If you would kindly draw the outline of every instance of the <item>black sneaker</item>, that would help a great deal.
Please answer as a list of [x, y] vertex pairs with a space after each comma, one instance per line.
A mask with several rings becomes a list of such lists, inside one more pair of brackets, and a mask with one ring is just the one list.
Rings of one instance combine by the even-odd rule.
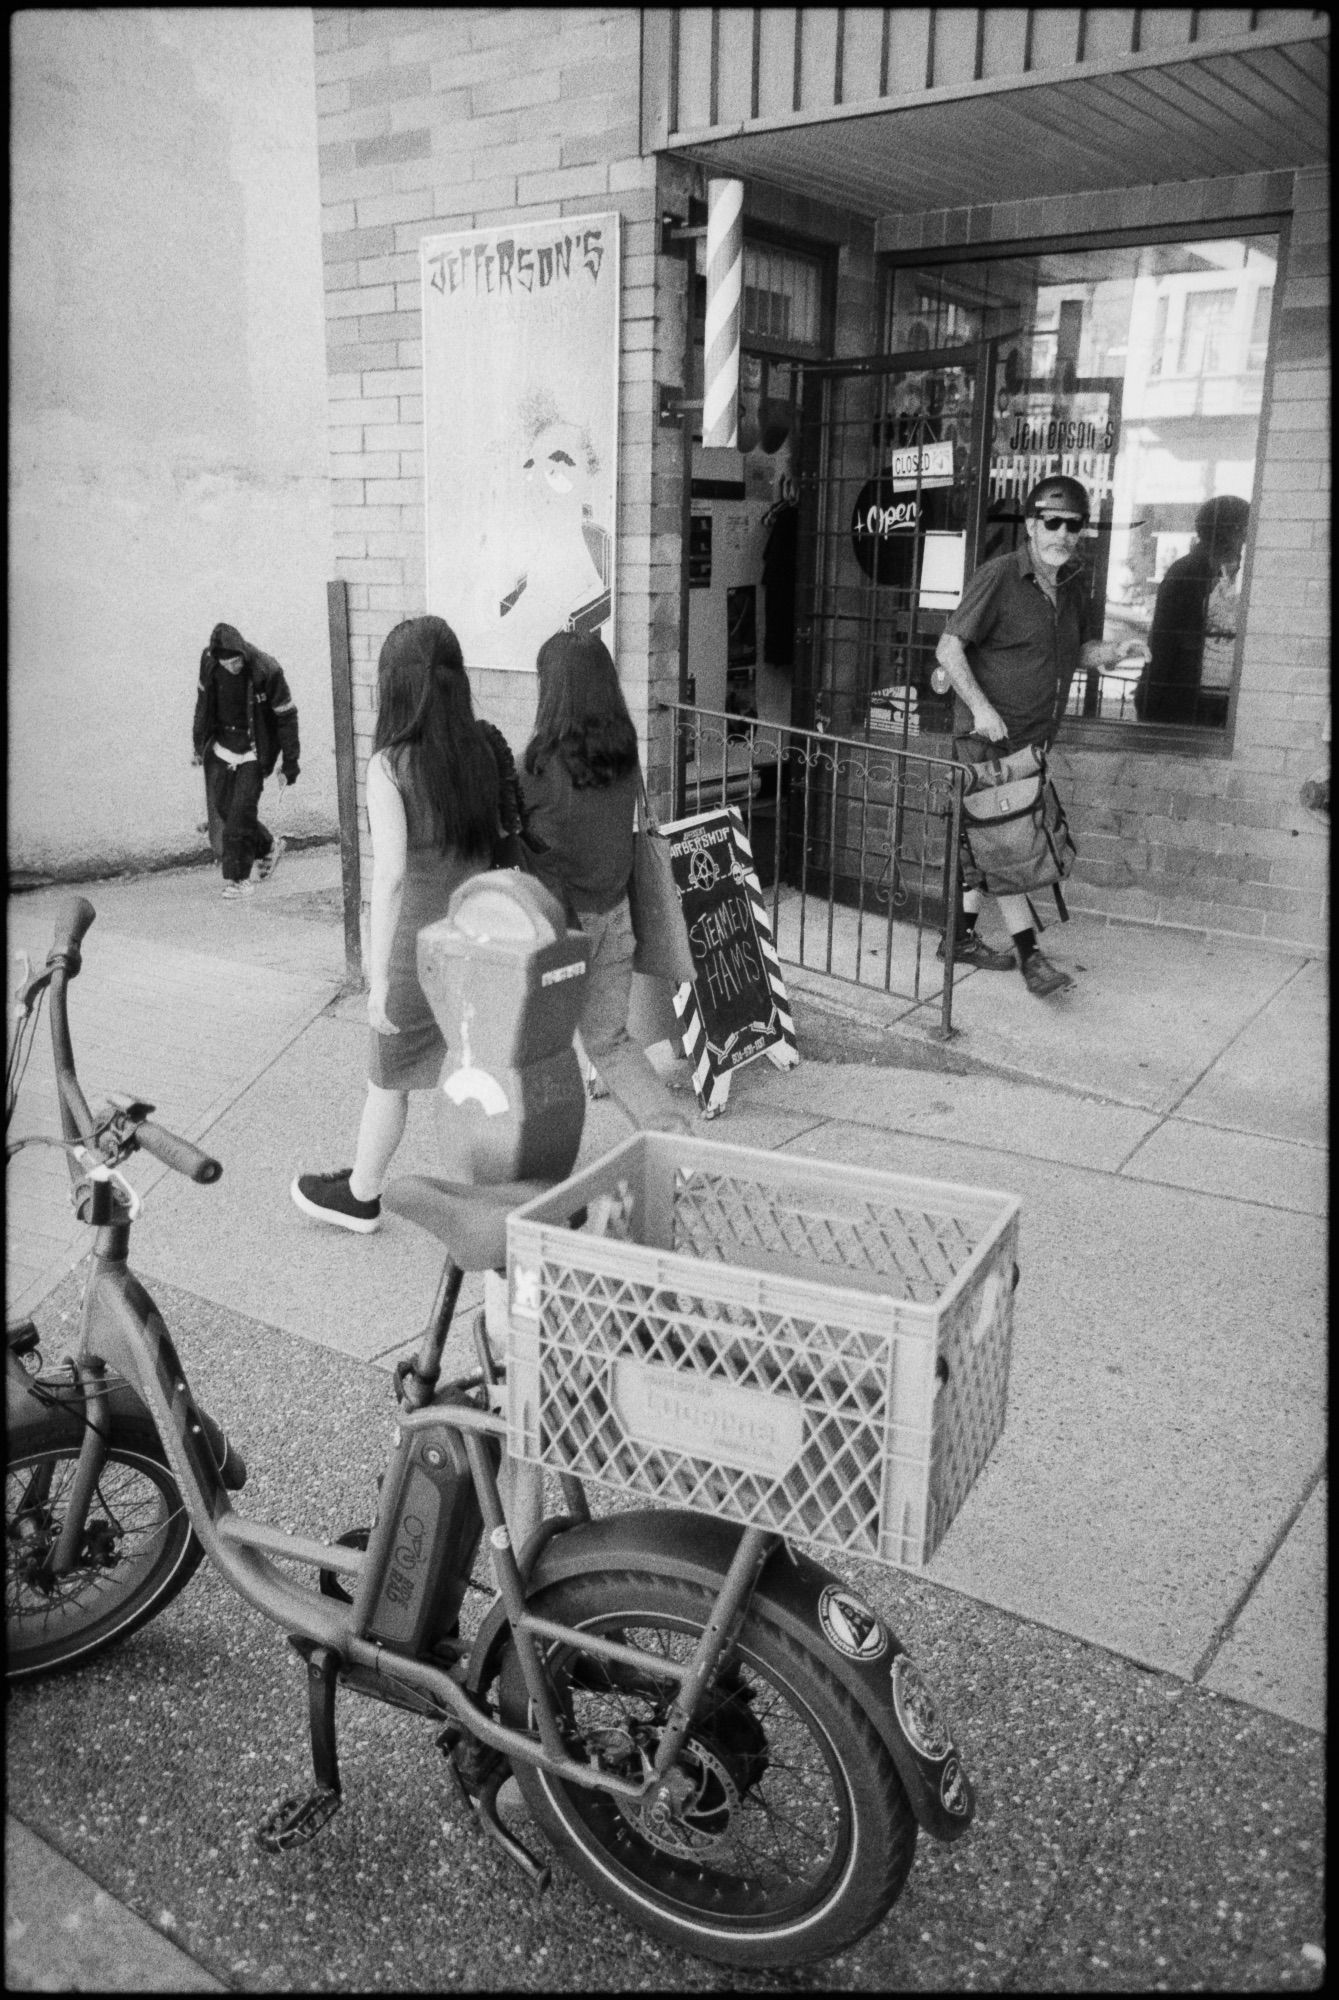
[[[955, 940], [954, 953], [955, 967], [960, 966], [986, 970], [1015, 970], [1017, 963], [1014, 951], [996, 951], [987, 944], [976, 930], [962, 934]], [[946, 957], [945, 940], [941, 935], [936, 954], [937, 960], [944, 961]]]
[[301, 1211], [315, 1219], [331, 1223], [358, 1233], [373, 1233], [381, 1227], [381, 1203], [379, 1198], [363, 1202], [352, 1196], [349, 1185], [352, 1169], [325, 1175], [308, 1174], [295, 1177], [290, 1188], [292, 1200]]
[[1045, 997], [1073, 987], [1075, 983], [1071, 977], [1054, 965], [1038, 950], [1033, 950], [1021, 964], [1021, 972], [1029, 991], [1039, 997]]

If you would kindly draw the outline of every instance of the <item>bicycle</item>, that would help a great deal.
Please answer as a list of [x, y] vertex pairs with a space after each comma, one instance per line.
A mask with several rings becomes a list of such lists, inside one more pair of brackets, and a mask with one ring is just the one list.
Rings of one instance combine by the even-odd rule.
[[[46, 965], [19, 989], [19, 1045], [48, 991], [58, 1105], [76, 1213], [93, 1234], [76, 1351], [56, 1367], [44, 1363], [33, 1321], [7, 1330], [6, 1673], [18, 1681], [86, 1662], [162, 1613], [206, 1558], [237, 1594], [279, 1626], [306, 1664], [314, 1790], [267, 1811], [254, 1836], [272, 1854], [311, 1839], [341, 1805], [334, 1704], [338, 1686], [426, 1717], [475, 1821], [540, 1890], [550, 1871], [501, 1820], [497, 1793], [510, 1774], [547, 1841], [593, 1891], [646, 1931], [705, 1958], [739, 1967], [795, 1964], [844, 1950], [885, 1917], [906, 1884], [919, 1828], [951, 1841], [971, 1822], [974, 1792], [931, 1695], [894, 1634], [869, 1611], [882, 1643], [873, 1650], [854, 1593], [777, 1533], [679, 1509], [644, 1508], [593, 1519], [581, 1480], [561, 1474], [564, 1511], [542, 1518], [517, 1549], [498, 1482], [509, 1428], [499, 1405], [505, 1382], [480, 1312], [472, 1330], [478, 1367], [458, 1380], [438, 1380], [464, 1273], [505, 1264], [508, 1217], [551, 1183], [480, 1186], [409, 1177], [386, 1189], [385, 1205], [429, 1230], [447, 1252], [432, 1316], [412, 1357], [397, 1367], [394, 1435], [373, 1524], [327, 1544], [244, 1517], [233, 1504], [247, 1477], [242, 1457], [193, 1395], [165, 1322], [127, 1262], [137, 1199], [118, 1169], [138, 1149], [202, 1185], [219, 1179], [219, 1162], [154, 1121], [147, 1101], [121, 1097], [93, 1112], [77, 1079], [65, 1002], [95, 910], [77, 897], [62, 910]], [[459, 1614], [482, 1541], [493, 1563], [493, 1596], [475, 1637], [462, 1638]], [[566, 933], [556, 904], [558, 977], [584, 976], [579, 933]], [[827, 1611], [834, 1591], [858, 1628], [838, 1647]], [[571, 1049], [563, 1087], [585, 1111], [581, 1073]], [[314, 1590], [279, 1568], [280, 1561], [317, 1573]]]

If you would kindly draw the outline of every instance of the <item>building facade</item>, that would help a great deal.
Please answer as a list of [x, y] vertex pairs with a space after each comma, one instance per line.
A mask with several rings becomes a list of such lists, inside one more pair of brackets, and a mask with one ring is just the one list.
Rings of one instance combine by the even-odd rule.
[[[1187, 666], [1076, 687], [1056, 758], [1081, 838], [1073, 907], [1323, 950], [1328, 940], [1328, 826], [1302, 800], [1329, 757], [1329, 420], [1328, 17], [1315, 10], [592, 9], [319, 9], [314, 11], [335, 572], [347, 585], [359, 769], [370, 747], [376, 652], [396, 619], [465, 599], [471, 550], [438, 548], [430, 605], [425, 410], [444, 430], [481, 390], [424, 352], [425, 247], [617, 216], [616, 512], [601, 546], [620, 673], [647, 745], [651, 790], [665, 803], [674, 789], [674, 700], [800, 728], [926, 747], [947, 729], [927, 678], [934, 636], [971, 565], [1017, 539], [1020, 494], [1041, 470], [1073, 470], [1094, 496], [1086, 558], [1106, 636], [1174, 637]], [[743, 184], [740, 425], [734, 451], [684, 450], [705, 390], [703, 226], [713, 182]], [[535, 709], [528, 648], [475, 653], [477, 706], [523, 743]], [[1208, 550], [1205, 503], [1228, 501], [1243, 527], [1234, 551]], [[1198, 625], [1169, 609], [1188, 574], [1203, 575]], [[497, 597], [497, 649], [527, 572], [517, 555], [517, 584]], [[480, 509], [506, 476], [480, 466]]]
[[[1203, 641], [1203, 691], [1168, 720], [1141, 717], [1133, 683], [1078, 689], [1057, 756], [1082, 840], [1071, 905], [1112, 915], [1324, 946], [1330, 830], [1301, 803], [1301, 787], [1329, 761], [1329, 186], [1327, 171], [1327, 18], [1314, 10], [331, 9], [315, 11], [336, 570], [348, 583], [360, 765], [369, 748], [376, 653], [392, 621], [427, 607], [422, 244], [429, 238], [616, 212], [621, 225], [616, 622], [621, 673], [647, 742], [651, 788], [670, 797], [673, 731], [661, 704], [677, 699], [865, 737], [898, 711], [885, 679], [936, 728], [920, 657], [964, 565], [1017, 534], [1008, 503], [1038, 470], [1076, 469], [1093, 491], [1106, 634], [1148, 634], [1166, 570], [1191, 552], [1203, 501], [1244, 501], [1250, 520], [1234, 574], [1221, 575], [1216, 633]], [[839, 526], [801, 551], [794, 644], [742, 639], [738, 666], [680, 651], [685, 539], [742, 549], [750, 526], [696, 501], [686, 539], [681, 438], [666, 412], [701, 399], [701, 219], [715, 177], [743, 183], [743, 411], [769, 410], [788, 447], [725, 466], [729, 492], [757, 502], [752, 529], [805, 479]], [[917, 569], [919, 630], [910, 641], [892, 613], [853, 637], [838, 606], [850, 592], [849, 499], [869, 490], [877, 530], [905, 510], [886, 482], [894, 443], [928, 439], [918, 467], [956, 465], [952, 491], [914, 494], [941, 573], [938, 598]], [[534, 679], [511, 662], [474, 671], [479, 705], [521, 743], [534, 713]], [[891, 543], [872, 565], [878, 594], [905, 556]], [[709, 502], [719, 467], [696, 458], [692, 489]]]

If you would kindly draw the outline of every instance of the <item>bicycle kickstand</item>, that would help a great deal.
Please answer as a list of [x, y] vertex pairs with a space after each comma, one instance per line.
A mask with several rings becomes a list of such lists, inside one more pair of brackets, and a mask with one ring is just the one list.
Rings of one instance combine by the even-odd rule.
[[255, 1842], [266, 1852], [279, 1853], [313, 1840], [343, 1803], [338, 1768], [334, 1717], [336, 1688], [342, 1660], [338, 1653], [313, 1641], [290, 1637], [290, 1643], [307, 1661], [311, 1745], [316, 1788], [305, 1798], [287, 1798], [267, 1811], [254, 1832]]
[[552, 1874], [503, 1823], [497, 1808], [497, 1795], [511, 1773], [506, 1760], [497, 1752], [486, 1750], [456, 1725], [449, 1725], [436, 1741], [445, 1756], [461, 1797], [483, 1830], [531, 1882], [537, 1896], [546, 1891]]

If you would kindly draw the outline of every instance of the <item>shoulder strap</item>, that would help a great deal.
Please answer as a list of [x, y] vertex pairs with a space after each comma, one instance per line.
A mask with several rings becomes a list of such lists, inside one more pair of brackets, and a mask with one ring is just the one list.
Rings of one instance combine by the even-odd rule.
[[644, 832], [656, 832], [658, 828], [650, 812], [648, 797], [643, 773], [639, 757], [637, 763], [637, 786], [638, 828]]

